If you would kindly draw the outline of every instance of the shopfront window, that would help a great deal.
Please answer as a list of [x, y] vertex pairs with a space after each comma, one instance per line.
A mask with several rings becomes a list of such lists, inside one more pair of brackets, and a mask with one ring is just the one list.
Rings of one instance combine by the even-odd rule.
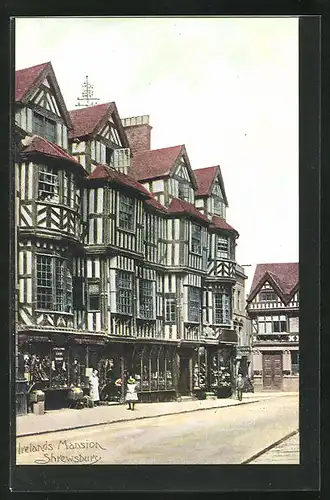
[[200, 347], [202, 348], [198, 348], [195, 352], [194, 363], [194, 376], [193, 381], [194, 385], [194, 389], [202, 389], [206, 387], [206, 352], [204, 347]]

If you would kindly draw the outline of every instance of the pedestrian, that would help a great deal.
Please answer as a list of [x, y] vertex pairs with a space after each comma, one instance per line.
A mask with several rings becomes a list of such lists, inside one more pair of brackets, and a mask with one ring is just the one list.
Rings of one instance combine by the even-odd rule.
[[97, 370], [93, 370], [92, 375], [90, 379], [90, 396], [92, 400], [94, 405], [99, 405], [100, 398], [99, 395], [99, 381], [98, 372]]
[[237, 397], [239, 401], [242, 401], [242, 396], [244, 385], [244, 380], [241, 373], [239, 373], [236, 385], [237, 393]]
[[128, 408], [126, 409], [134, 410], [134, 407], [137, 400], [138, 402], [137, 388], [137, 384], [135, 379], [130, 376], [127, 382], [126, 398], [125, 398], [128, 403]]

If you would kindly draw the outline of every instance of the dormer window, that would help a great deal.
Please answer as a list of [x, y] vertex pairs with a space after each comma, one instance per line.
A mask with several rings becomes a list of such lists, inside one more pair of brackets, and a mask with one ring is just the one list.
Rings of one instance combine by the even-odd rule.
[[221, 217], [225, 218], [225, 204], [223, 200], [219, 197], [218, 196], [214, 196], [214, 214]]
[[183, 200], [188, 200], [189, 198], [189, 184], [183, 182], [179, 182], [178, 189], [178, 198], [182, 199]]
[[54, 143], [56, 143], [56, 122], [47, 118], [42, 115], [38, 113], [33, 113], [33, 118], [32, 127], [33, 133], [40, 136], [45, 138]]
[[113, 153], [113, 149], [109, 147], [106, 147], [106, 164], [110, 166], [112, 161]]

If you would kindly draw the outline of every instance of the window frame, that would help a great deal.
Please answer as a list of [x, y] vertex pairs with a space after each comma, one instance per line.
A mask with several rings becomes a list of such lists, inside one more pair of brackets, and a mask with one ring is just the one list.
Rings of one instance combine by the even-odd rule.
[[[32, 120], [32, 131], [33, 133], [42, 137], [55, 144], [57, 143], [57, 132], [56, 127], [57, 123], [56, 120], [51, 119], [47, 117], [40, 113], [33, 111]], [[49, 134], [49, 128], [50, 124], [53, 130]], [[35, 122], [39, 121], [39, 123]]]
[[[191, 244], [191, 253], [193, 253], [197, 255], [201, 255], [202, 253], [202, 228], [199, 224], [191, 223], [191, 240], [190, 238]], [[197, 244], [194, 243], [194, 240], [197, 241]], [[196, 239], [196, 234], [198, 235]]]
[[[131, 316], [133, 315], [133, 274], [130, 272], [121, 270], [117, 270], [116, 277], [116, 312], [119, 314]], [[122, 302], [126, 300], [126, 303]], [[123, 300], [121, 303], [121, 298]]]
[[[141, 278], [139, 280], [139, 318], [147, 320], [155, 319], [155, 308], [154, 304], [155, 290], [155, 282], [152, 280]], [[148, 311], [147, 307], [150, 307], [150, 310]], [[148, 289], [146, 288], [151, 287]]]
[[[197, 323], [201, 323], [202, 297], [201, 288], [192, 286], [188, 286], [188, 310], [187, 312], [188, 322]], [[196, 293], [195, 298], [193, 295]], [[198, 297], [197, 295], [198, 292]]]
[[[118, 229], [129, 232], [134, 232], [135, 228], [135, 200], [131, 197], [121, 193], [119, 193], [118, 216]], [[126, 221], [122, 219], [123, 215], [129, 217]], [[123, 207], [129, 207], [129, 210], [123, 210]]]
[[[56, 255], [37, 253], [36, 256], [36, 288], [37, 292], [36, 297], [36, 306], [37, 310], [42, 310], [72, 314], [73, 314], [73, 298], [72, 285], [73, 281], [71, 265], [68, 259], [64, 257]], [[47, 261], [43, 263], [49, 268], [46, 270], [40, 269], [42, 266], [42, 260]], [[40, 276], [40, 272], [47, 273], [47, 277]], [[40, 284], [41, 280], [45, 281], [49, 284]], [[48, 289], [48, 293], [42, 292], [42, 289]], [[49, 297], [47, 300], [40, 298], [43, 296]]]
[[[230, 325], [232, 320], [232, 310], [231, 295], [229, 290], [216, 290], [214, 294], [213, 306], [214, 316], [214, 324], [223, 325]], [[225, 297], [227, 301], [227, 305], [224, 301]]]
[[[232, 249], [231, 238], [228, 236], [217, 235], [216, 244], [216, 258], [219, 259], [226, 259], [230, 260], [231, 258], [231, 251]], [[226, 242], [226, 249], [224, 249], [224, 242]], [[222, 247], [221, 249], [221, 245], [222, 243]]]

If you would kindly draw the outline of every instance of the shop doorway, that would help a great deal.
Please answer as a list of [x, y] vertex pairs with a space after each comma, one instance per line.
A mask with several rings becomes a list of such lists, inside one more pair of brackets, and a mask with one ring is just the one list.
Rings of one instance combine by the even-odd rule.
[[185, 357], [180, 357], [180, 368], [179, 387], [179, 391], [182, 396], [185, 396], [190, 394], [190, 379], [189, 358]]
[[263, 388], [266, 390], [281, 390], [282, 388], [283, 377], [282, 362], [282, 353], [269, 352], [271, 353], [263, 353]]

